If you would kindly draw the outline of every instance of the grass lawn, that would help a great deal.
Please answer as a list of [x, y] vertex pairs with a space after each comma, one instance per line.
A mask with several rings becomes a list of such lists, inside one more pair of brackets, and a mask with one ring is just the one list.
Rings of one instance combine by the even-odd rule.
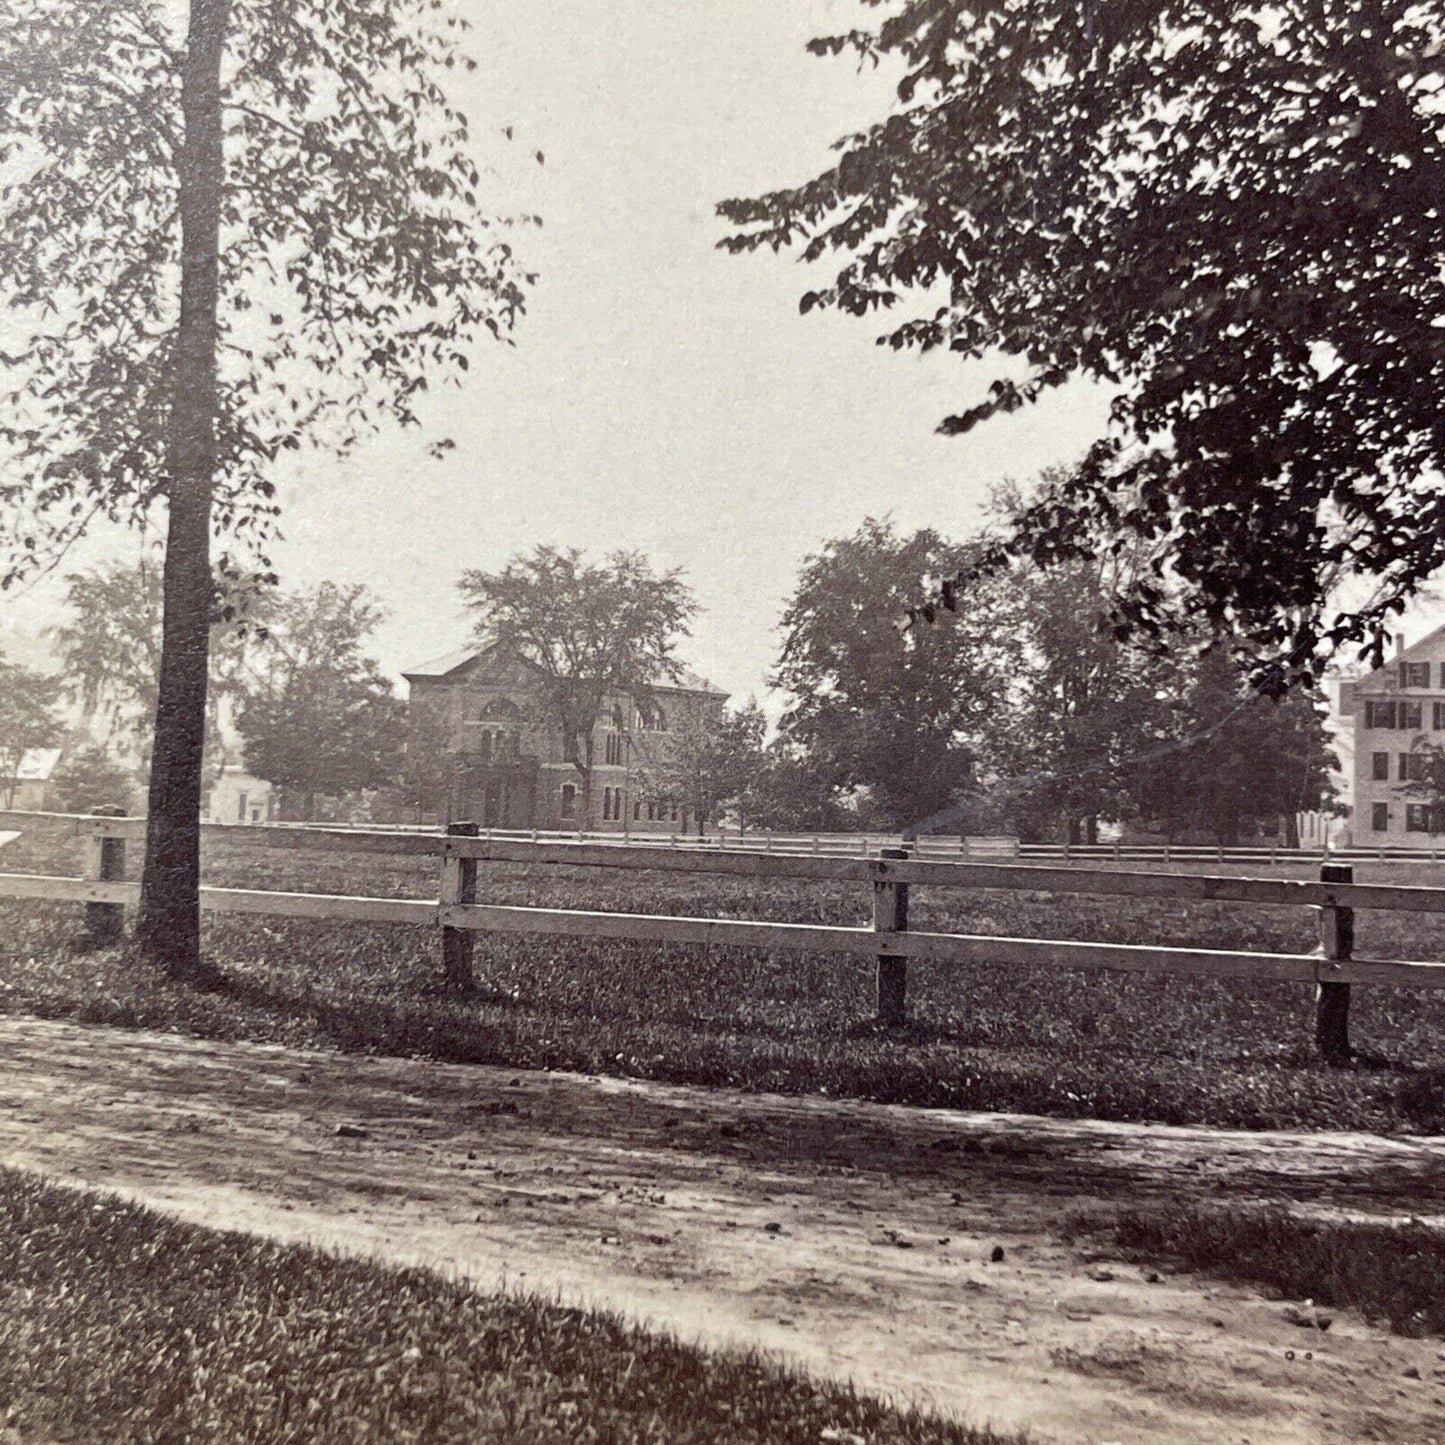
[[[1283, 1296], [1312, 1305], [1358, 1309], [1368, 1322], [1381, 1322], [1397, 1333], [1412, 1336], [1445, 1335], [1445, 1233], [1418, 1222], [1394, 1224], [1346, 1219], [1313, 1219], [1282, 1209], [1203, 1205], [1175, 1198], [1167, 1207], [1132, 1208], [1113, 1218], [1079, 1217], [1069, 1221], [1069, 1233], [1105, 1235], [1113, 1252], [1144, 1262], [1169, 1262], [1180, 1267], [1275, 1290]], [[1319, 1325], [1320, 1313], [1303, 1313], [1296, 1323]]]
[[[1236, 1127], [1358, 1128], [1386, 1132], [1445, 1131], [1445, 996], [1389, 988], [1355, 989], [1352, 1031], [1361, 1059], [1341, 1070], [1311, 1060], [1313, 998], [1308, 987], [1058, 970], [1049, 967], [911, 965], [909, 1028], [888, 1034], [872, 1026], [872, 963], [855, 957], [601, 941], [478, 935], [474, 968], [484, 992], [466, 1001], [439, 991], [439, 943], [434, 930], [230, 916], [208, 922], [206, 948], [227, 979], [223, 990], [204, 994], [160, 984], [123, 952], [74, 953], [82, 911], [69, 905], [0, 904], [0, 1010], [222, 1037], [796, 1092], [818, 1092], [918, 1104]], [[1312, 910], [915, 888], [911, 922], [920, 929], [1296, 952], [1314, 947], [1317, 924]], [[478, 897], [500, 903], [859, 924], [872, 905], [866, 887], [593, 869], [482, 864]], [[436, 897], [438, 865], [432, 860], [271, 849], [221, 840], [209, 845], [205, 876], [214, 884], [403, 897]], [[1445, 918], [1361, 913], [1356, 934], [1359, 956], [1445, 959]], [[76, 871], [74, 845], [19, 840], [6, 849], [2, 865], [10, 871]]]
[[842, 1387], [813, 1382], [754, 1356], [701, 1351], [633, 1328], [614, 1318], [514, 1296], [490, 1297], [421, 1269], [398, 1269], [179, 1223], [110, 1196], [55, 1187], [13, 1170], [0, 1171], [0, 1432], [14, 1441], [79, 1441], [355, 1442], [655, 1442], [665, 1444], [869, 1442], [873, 1445], [1004, 1445], [1004, 1437], [885, 1406]]

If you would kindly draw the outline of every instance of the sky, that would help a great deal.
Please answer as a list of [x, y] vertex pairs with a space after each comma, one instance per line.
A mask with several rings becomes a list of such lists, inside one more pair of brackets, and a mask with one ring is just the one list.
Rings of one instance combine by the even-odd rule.
[[[434, 394], [422, 433], [386, 430], [342, 462], [312, 456], [280, 477], [283, 537], [272, 554], [284, 586], [366, 582], [389, 610], [374, 650], [391, 673], [464, 644], [468, 629], [455, 586], [464, 568], [494, 568], [540, 541], [596, 552], [636, 547], [658, 566], [683, 568], [703, 610], [681, 652], [688, 664], [740, 698], [765, 694], [781, 613], [804, 556], [875, 514], [958, 537], [976, 525], [991, 486], [1077, 455], [1104, 424], [1106, 397], [1082, 383], [955, 440], [935, 435], [939, 418], [974, 399], [993, 373], [946, 356], [921, 358], [876, 347], [873, 323], [798, 311], [799, 294], [827, 277], [786, 255], [734, 257], [715, 249], [726, 228], [714, 215], [717, 200], [805, 180], [827, 165], [832, 141], [885, 113], [892, 100], [890, 77], [804, 53], [807, 38], [865, 22], [869, 12], [850, 0], [721, 0], [663, 5], [650, 0], [460, 0], [480, 68], [456, 84], [500, 210], [541, 214], [543, 227], [516, 232], [515, 247], [539, 279], [512, 348], [483, 347], [460, 388]], [[0, 629], [33, 637], [57, 615], [61, 574], [0, 602]], [[135, 554], [135, 540], [112, 533], [93, 536], [70, 565]], [[441, 435], [458, 445], [438, 461], [426, 449]]]

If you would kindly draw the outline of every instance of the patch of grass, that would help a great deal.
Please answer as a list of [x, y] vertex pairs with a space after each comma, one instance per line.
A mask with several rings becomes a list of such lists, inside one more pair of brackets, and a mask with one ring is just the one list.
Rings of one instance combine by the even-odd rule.
[[886, 1406], [843, 1387], [811, 1381], [750, 1354], [704, 1351], [640, 1331], [616, 1319], [513, 1296], [492, 1297], [420, 1269], [398, 1269], [179, 1223], [110, 1196], [55, 1187], [13, 1170], [0, 1170], [0, 1425], [22, 1440], [294, 1442], [649, 1442], [672, 1445], [754, 1442], [782, 1445], [865, 1440], [875, 1445], [1005, 1445], [1006, 1437]]
[[[1024, 967], [910, 965], [910, 1027], [894, 1033], [873, 1027], [873, 966], [865, 957], [478, 934], [474, 969], [483, 991], [467, 1001], [440, 992], [439, 940], [433, 930], [232, 916], [208, 921], [205, 946], [227, 982], [211, 994], [162, 985], [124, 953], [75, 954], [80, 909], [38, 904], [0, 906], [0, 1009], [127, 1026], [177, 1028], [203, 1036], [784, 1091], [817, 1092], [903, 1103], [1235, 1127], [1350, 1128], [1399, 1133], [1445, 1130], [1445, 996], [1385, 988], [1356, 989], [1351, 1030], [1365, 1052], [1353, 1068], [1323, 1068], [1310, 1057], [1313, 1000], [1308, 987]], [[916, 888], [912, 922], [921, 929], [1297, 952], [1312, 948], [1317, 925], [1310, 910]], [[865, 923], [872, 900], [866, 887], [614, 870], [493, 864], [479, 868], [479, 896], [489, 902], [853, 924]], [[221, 840], [209, 845], [205, 876], [216, 884], [420, 898], [437, 896], [435, 860], [273, 849]], [[1445, 919], [1427, 916], [1360, 915], [1361, 955], [1445, 958]], [[7, 849], [5, 867], [73, 872], [71, 845], [53, 860], [21, 854], [23, 838]]]
[[1310, 1301], [1316, 1310], [1293, 1312], [1302, 1327], [1320, 1328], [1319, 1307], [1353, 1308], [1373, 1323], [1382, 1322], [1403, 1336], [1445, 1335], [1445, 1232], [1418, 1221], [1398, 1223], [1344, 1219], [1314, 1219], [1279, 1207], [1207, 1206], [1174, 1199], [1167, 1207], [1134, 1208], [1113, 1217], [1079, 1216], [1068, 1221], [1072, 1233], [1105, 1234], [1112, 1247], [1134, 1261], [1168, 1263], [1236, 1282], [1268, 1287], [1293, 1300]]

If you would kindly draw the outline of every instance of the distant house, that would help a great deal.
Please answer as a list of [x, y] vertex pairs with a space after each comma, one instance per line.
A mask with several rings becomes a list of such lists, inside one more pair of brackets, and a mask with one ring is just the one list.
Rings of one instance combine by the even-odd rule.
[[52, 776], [62, 755], [61, 748], [30, 748], [23, 753], [12, 780], [8, 778], [0, 789], [0, 804], [8, 795], [10, 808], [27, 811], [45, 811]]
[[1423, 770], [1422, 746], [1445, 748], [1445, 627], [1438, 628], [1409, 647], [1399, 646], [1392, 661], [1360, 678], [1341, 683], [1339, 713], [1352, 734], [1353, 808], [1351, 842], [1356, 846], [1440, 848], [1445, 830], [1445, 808], [1410, 784], [1419, 780]]
[[609, 697], [594, 727], [590, 813], [587, 817], [581, 772], [568, 760], [560, 731], [542, 714], [539, 675], [531, 665], [480, 647], [457, 651], [402, 672], [410, 688], [410, 771], [413, 778], [429, 777], [422, 811], [431, 817], [474, 820], [486, 828], [624, 832], [628, 828], [687, 831], [693, 822], [684, 806], [644, 797], [638, 781], [649, 757], [668, 745], [668, 736], [687, 715], [721, 708], [728, 694], [691, 673], [649, 688], [646, 704], [623, 692]]
[[224, 766], [220, 776], [211, 788], [203, 814], [204, 821], [235, 824], [265, 823], [275, 820], [278, 801], [276, 791], [270, 783], [252, 776], [239, 764]]

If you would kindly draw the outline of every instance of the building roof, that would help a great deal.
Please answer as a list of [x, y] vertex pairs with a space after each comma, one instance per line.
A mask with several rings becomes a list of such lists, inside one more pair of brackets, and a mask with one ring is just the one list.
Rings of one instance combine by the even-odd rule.
[[478, 656], [483, 649], [470, 647], [452, 651], [426, 662], [402, 670], [402, 676], [407, 679], [416, 678], [436, 678], [443, 677], [455, 671]]
[[61, 748], [30, 748], [24, 752], [16, 768], [14, 776], [17, 782], [33, 781], [48, 782], [62, 754]]
[[724, 689], [718, 688], [705, 678], [683, 666], [676, 681], [671, 680], [654, 685], [660, 690], [668, 690], [685, 692], [704, 693], [715, 697], [726, 698], [731, 695]]
[[1429, 650], [1445, 637], [1445, 625], [1433, 629], [1417, 640], [1388, 658], [1380, 667], [1371, 670], [1362, 677], [1355, 679], [1357, 687], [1367, 687], [1373, 682], [1391, 683], [1399, 675], [1393, 671], [1401, 661], [1418, 661], [1420, 653]]
[[[403, 670], [401, 675], [409, 681], [415, 679], [439, 679], [450, 675], [480, 657], [489, 649], [485, 646], [473, 645], [444, 654], [432, 660]], [[660, 691], [703, 693], [720, 699], [730, 695], [726, 690], [718, 688], [690, 669], [682, 667], [676, 680], [661, 681], [654, 685]]]

